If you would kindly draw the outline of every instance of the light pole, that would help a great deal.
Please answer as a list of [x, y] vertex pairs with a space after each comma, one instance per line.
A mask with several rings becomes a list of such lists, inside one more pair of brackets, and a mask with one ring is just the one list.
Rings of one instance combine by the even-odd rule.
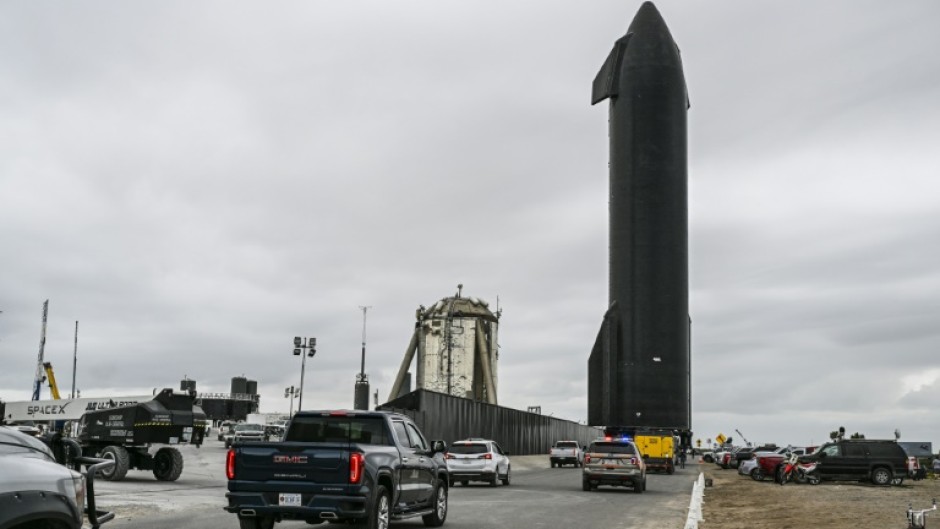
[[[302, 360], [301, 377], [300, 382], [298, 408], [298, 412], [302, 410], [302, 401], [304, 390], [304, 381], [305, 361], [306, 357], [313, 357], [316, 352], [316, 337], [307, 338], [295, 337], [293, 353], [296, 356], [301, 356]], [[307, 350], [305, 355], [304, 352], [305, 348]]]
[[290, 397], [290, 409], [289, 416], [292, 417], [293, 413], [293, 407], [294, 397], [300, 395], [300, 391], [294, 386], [289, 386], [291, 387], [285, 388], [285, 398]]

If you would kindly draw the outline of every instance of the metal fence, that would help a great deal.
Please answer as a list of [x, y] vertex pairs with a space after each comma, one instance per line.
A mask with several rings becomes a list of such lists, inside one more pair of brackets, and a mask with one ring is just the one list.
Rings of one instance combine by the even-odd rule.
[[419, 389], [382, 405], [377, 409], [399, 412], [412, 418], [429, 439], [443, 439], [448, 443], [472, 437], [491, 439], [497, 442], [504, 450], [516, 455], [545, 454], [556, 440], [577, 440], [584, 446], [603, 434], [602, 430], [570, 421]]

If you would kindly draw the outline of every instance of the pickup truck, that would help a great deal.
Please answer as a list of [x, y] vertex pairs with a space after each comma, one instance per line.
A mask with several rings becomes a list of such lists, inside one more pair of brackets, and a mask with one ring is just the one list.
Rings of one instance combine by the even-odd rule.
[[449, 477], [443, 454], [447, 450], [444, 441], [428, 442], [415, 424], [406, 416], [392, 412], [342, 411], [299, 411], [290, 421], [283, 442], [236, 442], [226, 455], [228, 487], [226, 512], [237, 514], [241, 529], [271, 529], [275, 523], [287, 520], [301, 520], [309, 524], [350, 522], [363, 524], [370, 529], [386, 529], [390, 521], [421, 516], [426, 527], [443, 526], [447, 514]]
[[556, 441], [549, 453], [551, 468], [560, 467], [565, 464], [571, 464], [576, 467], [583, 466], [583, 451], [577, 441]]

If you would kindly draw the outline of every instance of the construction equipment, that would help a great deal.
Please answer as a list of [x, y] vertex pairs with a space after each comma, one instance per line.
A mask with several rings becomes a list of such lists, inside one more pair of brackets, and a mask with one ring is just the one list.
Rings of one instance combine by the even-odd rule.
[[46, 375], [46, 380], [49, 386], [52, 399], [57, 400], [61, 400], [61, 398], [58, 387], [56, 381], [53, 369], [51, 362], [44, 362], [43, 365]]
[[113, 460], [114, 466], [100, 473], [102, 478], [111, 481], [123, 480], [129, 469], [151, 470], [157, 479], [163, 481], [176, 481], [183, 470], [183, 457], [177, 448], [170, 446], [160, 448], [152, 455], [149, 448], [153, 444], [192, 444], [198, 447], [203, 443], [207, 417], [200, 407], [195, 405], [195, 392], [183, 393], [174, 393], [172, 389], [164, 389], [149, 401], [131, 405], [85, 412], [80, 419], [78, 440], [85, 455]]

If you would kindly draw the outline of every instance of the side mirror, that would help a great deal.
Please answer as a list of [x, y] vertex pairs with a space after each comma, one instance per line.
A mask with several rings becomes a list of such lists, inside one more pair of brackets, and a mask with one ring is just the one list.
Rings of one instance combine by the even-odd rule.
[[437, 453], [441, 453], [446, 452], [447, 448], [446, 442], [442, 440], [433, 440], [432, 443], [432, 454]]

